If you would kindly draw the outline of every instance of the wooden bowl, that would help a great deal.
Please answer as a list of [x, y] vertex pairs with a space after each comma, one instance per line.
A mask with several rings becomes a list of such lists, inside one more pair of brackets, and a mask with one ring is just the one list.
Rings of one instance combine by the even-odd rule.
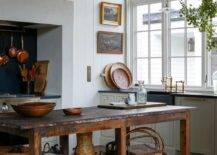
[[30, 117], [41, 117], [46, 115], [52, 111], [56, 105], [55, 103], [41, 102], [34, 102], [30, 103], [26, 103], [18, 105], [12, 105], [13, 109], [19, 114], [23, 116]]
[[67, 109], [63, 109], [64, 114], [67, 115], [81, 115], [82, 111], [82, 108], [69, 108]]

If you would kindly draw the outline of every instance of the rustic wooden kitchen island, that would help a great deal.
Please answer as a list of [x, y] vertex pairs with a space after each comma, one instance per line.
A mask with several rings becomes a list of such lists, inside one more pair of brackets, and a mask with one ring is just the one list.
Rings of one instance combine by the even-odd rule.
[[189, 155], [190, 153], [189, 124], [190, 126], [190, 111], [194, 108], [182, 106], [166, 106], [162, 107], [158, 107], [142, 109], [126, 110], [119, 110], [103, 109], [95, 107], [84, 108], [81, 116], [65, 116], [61, 109], [53, 112], [46, 116], [41, 118], [28, 118], [22, 117], [14, 113], [0, 115], [0, 132], [8, 133], [25, 137], [29, 139], [30, 151], [30, 155], [41, 155], [41, 137], [60, 136], [60, 142], [64, 150], [64, 154], [68, 155], [69, 139], [68, 135], [78, 133], [86, 133], [95, 131], [99, 130], [112, 129], [116, 129], [116, 139], [118, 147], [118, 155], [126, 155], [126, 127], [138, 125], [148, 124], [162, 122], [167, 121], [180, 120], [181, 122], [180, 129], [181, 127], [181, 132], [180, 136], [181, 142], [181, 149], [182, 155]]

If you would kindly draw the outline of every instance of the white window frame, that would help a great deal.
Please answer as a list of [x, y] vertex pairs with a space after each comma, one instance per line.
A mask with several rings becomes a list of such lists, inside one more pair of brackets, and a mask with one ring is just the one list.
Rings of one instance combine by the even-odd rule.
[[[166, 0], [126, 0], [126, 30], [127, 38], [126, 36], [127, 42], [126, 40], [127, 45], [126, 50], [127, 48], [127, 55], [126, 60], [133, 73], [134, 77], [134, 82], [136, 82], [137, 77], [137, 68], [135, 59], [136, 60], [137, 59], [135, 50], [136, 48], [136, 38], [135, 34], [136, 22], [136, 9], [135, 9], [137, 5], [144, 5], [148, 3], [153, 3], [162, 2], [162, 6], [164, 6]], [[169, 15], [167, 15], [163, 14], [162, 27], [162, 77], [171, 73], [170, 67], [171, 61], [169, 60], [170, 54], [170, 39], [171, 34], [170, 27]], [[186, 89], [189, 90], [199, 90], [204, 91], [208, 90], [208, 91], [212, 90], [209, 71], [210, 64], [209, 63], [209, 58], [208, 53], [209, 53], [206, 49], [206, 38], [204, 33], [202, 33], [202, 64], [202, 75], [201, 79], [202, 83], [201, 86], [187, 86]], [[147, 88], [162, 88], [162, 85], [146, 85]], [[188, 28], [187, 28], [185, 24], [185, 30], [186, 32]], [[187, 68], [185, 67], [185, 71], [186, 73], [187, 72]], [[185, 47], [187, 43], [185, 40]], [[185, 73], [185, 77], [186, 76], [188, 75]], [[185, 58], [185, 61], [188, 59], [186, 58]], [[185, 62], [186, 66], [188, 64]], [[187, 33], [185, 32], [185, 36]], [[186, 53], [185, 56], [186, 57], [187, 55]], [[187, 38], [186, 35], [185, 38]]]

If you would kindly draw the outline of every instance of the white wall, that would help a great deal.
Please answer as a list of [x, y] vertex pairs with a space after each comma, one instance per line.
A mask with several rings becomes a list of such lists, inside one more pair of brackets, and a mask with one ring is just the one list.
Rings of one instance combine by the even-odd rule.
[[59, 27], [45, 28], [38, 29], [37, 34], [37, 60], [49, 60], [48, 80], [47, 86], [45, 91], [47, 91], [44, 93], [51, 94], [62, 94], [62, 28], [61, 26], [57, 26]]
[[[74, 83], [73, 88], [74, 92], [73, 103], [74, 106], [95, 106], [99, 104], [99, 97], [98, 90], [107, 89], [103, 80], [100, 76], [100, 74], [103, 70], [104, 66], [109, 63], [116, 62], [124, 62], [124, 55], [97, 54], [97, 46], [96, 42], [97, 32], [101, 31], [124, 32], [124, 15], [123, 18], [123, 22], [121, 26], [107, 26], [99, 24], [99, 4], [102, 0], [74, 0], [75, 11], [74, 14], [74, 55], [73, 60], [75, 67], [73, 71], [73, 75]], [[87, 65], [92, 66], [92, 82], [87, 83], [86, 76], [86, 69]], [[124, 0], [104, 0], [106, 2], [110, 2], [124, 4]], [[99, 144], [99, 134], [95, 132], [94, 139], [95, 144]], [[123, 7], [123, 14], [124, 12], [124, 5]]]
[[[124, 17], [123, 22], [121, 26], [108, 26], [99, 24], [99, 5], [102, 0], [74, 0], [75, 11], [74, 18], [75, 23], [74, 28], [74, 48], [75, 54], [74, 59], [74, 63], [76, 66], [73, 72], [74, 74], [74, 97], [75, 105], [80, 106], [93, 106], [99, 104], [98, 95], [97, 91], [103, 89], [107, 89], [102, 78], [99, 76], [103, 69], [106, 64], [119, 61], [124, 62], [124, 55], [97, 54], [96, 48], [97, 46], [96, 42], [97, 31], [101, 31], [124, 32]], [[88, 83], [86, 80], [86, 66], [88, 65], [92, 66], [92, 82]], [[106, 2], [110, 2], [124, 4], [124, 0], [103, 0]], [[124, 5], [123, 7], [123, 13], [124, 11]]]

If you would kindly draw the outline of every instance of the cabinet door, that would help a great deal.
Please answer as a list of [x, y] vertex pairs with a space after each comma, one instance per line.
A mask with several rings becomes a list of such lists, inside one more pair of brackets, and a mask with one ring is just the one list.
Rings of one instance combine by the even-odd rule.
[[156, 125], [156, 129], [159, 134], [163, 137], [166, 147], [171, 148], [171, 150], [174, 146], [174, 137], [173, 139], [174, 132], [173, 134], [174, 130], [174, 121], [170, 121], [172, 122], [167, 122], [157, 123]]
[[[195, 110], [191, 112], [191, 126], [190, 130], [191, 146], [191, 152], [194, 153], [199, 153], [205, 155], [214, 155], [214, 118], [215, 104], [215, 100], [213, 99], [196, 98], [188, 97], [177, 97], [176, 100], [176, 105], [182, 105], [196, 107], [196, 109]], [[180, 134], [180, 123], [176, 121], [175, 126], [175, 136], [174, 134], [176, 148], [179, 150], [180, 146], [180, 138], [179, 140]]]
[[[217, 123], [215, 123], [215, 132], [214, 130], [215, 134], [215, 154], [217, 154]], [[215, 122], [217, 122], [217, 101], [216, 99], [215, 106]]]

